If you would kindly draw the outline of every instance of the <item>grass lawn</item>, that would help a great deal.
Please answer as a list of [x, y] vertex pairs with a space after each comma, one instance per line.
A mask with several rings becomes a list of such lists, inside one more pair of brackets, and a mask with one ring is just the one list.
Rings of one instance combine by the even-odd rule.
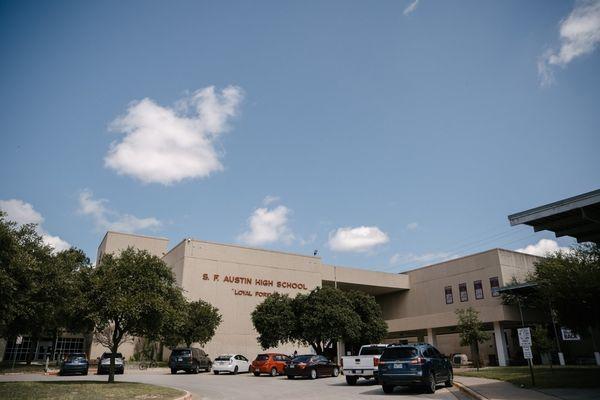
[[[600, 387], [600, 367], [581, 367], [571, 366], [561, 367], [555, 366], [551, 370], [549, 366], [534, 366], [534, 372], [536, 387], [541, 388], [595, 388]], [[493, 367], [481, 368], [479, 372], [473, 370], [465, 371], [455, 370], [455, 375], [486, 378], [501, 380], [510, 382], [518, 386], [523, 385], [527, 387], [531, 386], [530, 372], [528, 366], [519, 366], [517, 367]]]
[[88, 381], [58, 381], [54, 382], [0, 382], [0, 399], [21, 400], [37, 399], [42, 400], [52, 399], [71, 400], [102, 400], [106, 399], [115, 400], [135, 399], [144, 400], [169, 400], [183, 396], [184, 392], [176, 389], [140, 383], [118, 382], [110, 385], [106, 382]]

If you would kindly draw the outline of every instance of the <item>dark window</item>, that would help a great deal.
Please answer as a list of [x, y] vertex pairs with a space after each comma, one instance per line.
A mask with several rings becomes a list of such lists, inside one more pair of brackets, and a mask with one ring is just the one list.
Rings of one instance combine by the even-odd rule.
[[481, 279], [477, 281], [474, 281], [475, 298], [479, 300], [484, 298], [482, 283]]
[[267, 354], [259, 354], [258, 356], [257, 354], [256, 360], [259, 361], [265, 361], [269, 359], [269, 355]]
[[377, 346], [370, 346], [368, 347], [363, 347], [361, 353], [360, 351], [360, 355], [381, 355], [385, 349], [385, 347]]
[[460, 284], [459, 285], [459, 290], [460, 300], [461, 302], [465, 302], [468, 301], [468, 295], [466, 283], [462, 283]]
[[499, 281], [498, 277], [493, 277], [491, 278], [490, 279], [491, 293], [492, 297], [497, 297], [500, 295], [499, 288]]
[[418, 356], [418, 350], [413, 347], [393, 347], [389, 348], [386, 348], [381, 357], [381, 360], [392, 360], [399, 359], [412, 358]]
[[453, 302], [453, 296], [452, 287], [450, 286], [446, 286], [445, 289], [445, 300], [446, 304], [452, 304]]
[[310, 361], [313, 356], [311, 355], [302, 355], [294, 358], [292, 361], [296, 363], [306, 363]]
[[214, 360], [219, 361], [228, 361], [233, 357], [229, 355], [222, 355], [224, 356], [219, 356]]
[[185, 357], [190, 356], [190, 351], [188, 350], [173, 350], [172, 355], [178, 357], [187, 356]]

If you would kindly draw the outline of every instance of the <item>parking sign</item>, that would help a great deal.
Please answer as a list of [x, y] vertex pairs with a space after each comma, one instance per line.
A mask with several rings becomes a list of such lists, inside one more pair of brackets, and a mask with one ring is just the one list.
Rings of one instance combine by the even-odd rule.
[[531, 333], [530, 328], [526, 327], [527, 328], [518, 328], [517, 331], [518, 333], [519, 345], [524, 348], [527, 347], [531, 347], [532, 345]]
[[523, 350], [523, 354], [525, 359], [533, 359], [532, 350], [531, 352], [531, 347], [523, 347], [522, 350]]

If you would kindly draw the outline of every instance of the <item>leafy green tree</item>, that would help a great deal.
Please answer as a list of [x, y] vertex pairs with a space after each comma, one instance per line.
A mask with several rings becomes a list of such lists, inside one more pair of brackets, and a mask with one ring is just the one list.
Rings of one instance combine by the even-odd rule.
[[591, 328], [596, 330], [600, 329], [600, 304], [598, 300], [600, 296], [600, 248], [595, 244], [590, 244], [575, 245], [569, 252], [557, 252], [542, 259], [536, 263], [533, 278], [538, 286], [538, 298], [550, 301], [552, 307], [556, 312], [559, 322], [582, 334]]
[[175, 315], [175, 319], [172, 326], [170, 322], [165, 325], [165, 331], [162, 342], [171, 347], [175, 347], [183, 342], [188, 348], [194, 343], [205, 344], [212, 339], [218, 326], [222, 322], [222, 317], [217, 308], [202, 300], [191, 302], [185, 302], [181, 311]]
[[285, 295], [276, 293], [258, 305], [252, 314], [252, 320], [255, 328], [259, 334], [258, 341], [264, 349], [288, 342], [297, 342], [312, 346], [317, 354], [323, 354], [327, 349], [331, 349], [337, 341], [357, 342], [362, 340], [366, 342], [377, 342], [385, 335], [387, 327], [382, 317], [381, 310], [372, 296], [356, 293], [347, 292], [328, 286], [317, 288], [307, 294], [298, 294], [292, 299]]
[[296, 323], [295, 336], [298, 341], [311, 345], [317, 354], [322, 354], [327, 349], [332, 347], [339, 340], [355, 341], [359, 339], [361, 321], [359, 316], [354, 311], [351, 302], [343, 291], [327, 286], [313, 289], [308, 295], [298, 294], [292, 303], [296, 317]]
[[480, 368], [480, 361], [479, 344], [490, 339], [490, 334], [483, 330], [483, 325], [479, 318], [479, 312], [471, 307], [464, 309], [458, 309], [455, 311], [457, 315], [457, 329], [459, 333], [460, 341], [460, 346], [470, 346], [472, 354], [477, 370]]
[[[533, 328], [532, 333], [532, 341], [533, 349], [541, 355], [545, 354], [549, 354], [555, 350], [555, 343], [551, 338], [549, 334], [548, 329], [544, 326], [539, 324], [535, 324]], [[552, 362], [550, 357], [550, 364], [552, 367]]]
[[363, 344], [378, 343], [384, 338], [387, 333], [387, 325], [384, 319], [381, 308], [373, 296], [359, 291], [350, 291], [345, 293], [352, 303], [352, 307], [359, 317], [361, 321], [359, 327], [359, 335], [357, 343]]
[[293, 300], [286, 294], [274, 293], [257, 306], [251, 315], [252, 321], [255, 328], [259, 334], [258, 341], [262, 348], [266, 349], [277, 346], [281, 343], [286, 343], [295, 340], [296, 318], [292, 304]]
[[[91, 320], [86, 317], [86, 311], [83, 307], [86, 288], [84, 277], [88, 274], [91, 267], [88, 259], [82, 251], [73, 248], [55, 253], [51, 247], [46, 245], [34, 224], [19, 225], [5, 219], [5, 214], [0, 212], [0, 296], [3, 300], [0, 304], [0, 336], [7, 338], [11, 335], [24, 334], [31, 335], [33, 344], [42, 336], [50, 336], [54, 338], [63, 330], [74, 332], [85, 332], [91, 330]], [[28, 364], [33, 354], [29, 351], [27, 357]]]
[[174, 315], [182, 311], [180, 306], [184, 301], [181, 290], [177, 285], [171, 269], [159, 258], [143, 250], [136, 250], [130, 247], [118, 255], [108, 254], [102, 257], [90, 278], [91, 286], [89, 293], [90, 304], [96, 327], [95, 340], [111, 351], [111, 355], [108, 382], [114, 382], [114, 373], [115, 363], [114, 354], [118, 352], [119, 346], [133, 336], [142, 336], [155, 341], [164, 330], [164, 324], [175, 319]]

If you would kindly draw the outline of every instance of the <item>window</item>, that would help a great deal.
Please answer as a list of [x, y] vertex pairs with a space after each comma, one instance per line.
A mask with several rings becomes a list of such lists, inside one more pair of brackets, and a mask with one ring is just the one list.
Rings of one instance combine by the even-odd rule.
[[465, 302], [468, 301], [468, 295], [466, 283], [462, 283], [460, 284], [459, 285], [459, 292], [460, 300], [461, 302]]
[[450, 286], [446, 286], [445, 289], [445, 300], [446, 304], [452, 304], [453, 302], [453, 296], [452, 287]]
[[491, 293], [492, 297], [496, 297], [500, 296], [499, 287], [499, 281], [498, 277], [491, 277], [490, 279]]
[[477, 281], [474, 281], [475, 298], [478, 300], [484, 298], [482, 283], [481, 279]]
[[381, 360], [392, 360], [397, 359], [412, 358], [418, 356], [418, 350], [413, 347], [390, 347], [385, 349], [381, 357]]

